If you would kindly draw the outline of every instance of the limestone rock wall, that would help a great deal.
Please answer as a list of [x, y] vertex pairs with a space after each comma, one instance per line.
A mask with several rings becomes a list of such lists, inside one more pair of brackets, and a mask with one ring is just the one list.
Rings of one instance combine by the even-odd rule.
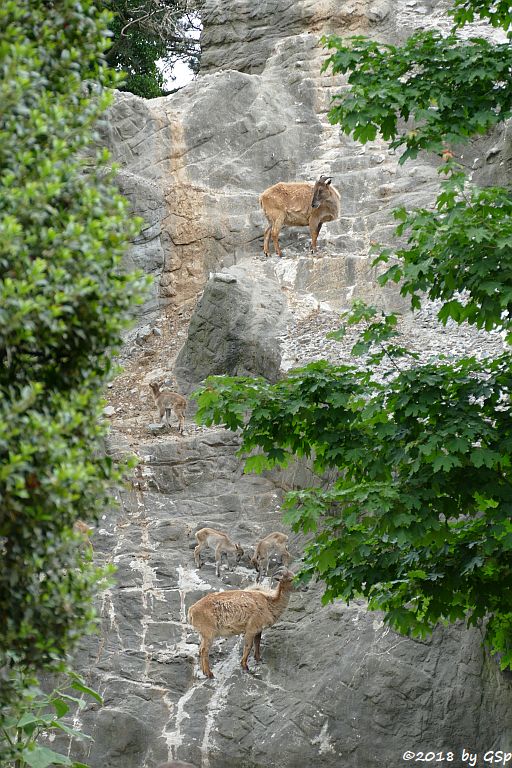
[[[189, 760], [202, 768], [397, 768], [405, 751], [453, 751], [457, 767], [464, 747], [482, 756], [487, 749], [512, 749], [512, 684], [482, 647], [480, 633], [460, 626], [439, 629], [429, 641], [418, 641], [396, 635], [362, 604], [321, 606], [321, 584], [295, 593], [281, 621], [263, 634], [263, 661], [246, 674], [239, 669], [240, 641], [233, 638], [217, 642], [211, 656], [215, 680], [204, 680], [197, 666], [198, 639], [185, 620], [189, 605], [208, 591], [247, 586], [255, 579], [247, 558], [258, 538], [274, 530], [285, 530], [280, 509], [285, 491], [321, 482], [303, 465], [263, 476], [243, 475], [236, 434], [192, 426], [189, 413], [186, 436], [145, 428], [155, 409], [147, 401], [148, 380], [173, 373], [185, 391], [210, 372], [250, 372], [278, 376], [282, 338], [287, 334], [288, 356], [297, 362], [318, 325], [333, 328], [337, 312], [359, 295], [385, 306], [401, 306], [395, 294], [379, 289], [368, 256], [371, 240], [386, 241], [394, 227], [389, 212], [398, 205], [422, 205], [432, 199], [437, 183], [435, 161], [425, 156], [403, 167], [379, 140], [361, 148], [326, 120], [330, 97], [344, 85], [343, 79], [319, 73], [324, 54], [319, 42], [322, 32], [365, 33], [395, 41], [416, 26], [444, 26], [443, 3], [432, 0], [264, 0], [204, 0], [203, 74], [171, 97], [149, 101], [119, 93], [101, 132], [120, 168], [119, 185], [146, 223], [127, 260], [155, 276], [153, 291], [141, 313], [134, 351], [126, 354], [127, 371], [110, 392], [117, 393], [109, 451], [114, 458], [136, 452], [140, 463], [127, 488], [119, 489], [119, 508], [107, 511], [92, 540], [96, 559], [117, 566], [117, 582], [101, 598], [101, 634], [84, 642], [77, 659], [89, 683], [104, 695], [104, 708], [88, 705], [77, 720], [95, 739], [76, 748], [76, 756], [96, 768], [153, 768], [171, 758]], [[257, 196], [275, 181], [312, 180], [322, 173], [331, 173], [343, 199], [341, 219], [322, 228], [318, 256], [309, 255], [307, 230], [286, 228], [281, 235], [284, 258], [262, 257], [263, 218]], [[194, 532], [205, 524], [225, 530], [247, 550], [241, 565], [217, 579], [212, 561], [198, 571], [193, 563]], [[509, 172], [510, 156], [506, 132], [469, 150], [483, 180]], [[190, 333], [175, 364], [184, 321], [194, 310]], [[303, 540], [289, 532], [295, 568], [300, 562]], [[293, 338], [303, 312], [307, 315], [298, 344]], [[428, 343], [449, 345], [445, 334]]]
[[[332, 31], [342, 36], [363, 33], [395, 42], [418, 26], [448, 29], [449, 22], [443, 13], [447, 0], [345, 0], [300, 0], [296, 2], [269, 0], [257, 4], [208, 0], [204, 3], [203, 70], [197, 79], [170, 97], [148, 101], [126, 94], [118, 94], [102, 134], [120, 168], [119, 185], [147, 224], [131, 252], [130, 260], [150, 272], [155, 278], [153, 292], [142, 313], [155, 320], [164, 307], [193, 306], [210, 273], [260, 255], [266, 221], [258, 205], [259, 193], [279, 180], [315, 180], [322, 172], [332, 175], [342, 197], [340, 221], [325, 225], [320, 236], [321, 258], [310, 257], [306, 228], [283, 229], [282, 237], [286, 258], [269, 262], [284, 287], [308, 293], [336, 309], [346, 308], [352, 299], [360, 296], [385, 305], [397, 306], [397, 296], [378, 288], [368, 255], [371, 241], [386, 242], [394, 228], [390, 213], [394, 207], [428, 204], [437, 186], [436, 160], [424, 155], [403, 167], [380, 140], [363, 146], [352, 141], [326, 120], [332, 96], [346, 86], [343, 78], [319, 72], [326, 55], [320, 43], [321, 35]], [[500, 146], [488, 156], [490, 146], [478, 160], [482, 178], [492, 177], [502, 159]], [[479, 147], [469, 148], [468, 159], [477, 155]]]
[[278, 42], [306, 33], [320, 34], [325, 33], [357, 34], [368, 30], [373, 22], [383, 21], [389, 14], [391, 3], [386, 0], [361, 0], [340, 3], [335, 0], [303, 0], [276, 3], [271, 0], [251, 5], [243, 1], [228, 5], [222, 0], [210, 0], [205, 6], [203, 15], [205, 30], [202, 41], [203, 52], [202, 67], [203, 71], [231, 69], [252, 73], [262, 73]]
[[343, 78], [319, 73], [325, 54], [319, 42], [322, 33], [332, 31], [342, 35], [365, 32], [392, 39], [409, 29], [414, 18], [436, 24], [439, 4], [402, 0], [394, 5], [384, 0], [334, 3], [305, 0], [298, 2], [231, 3], [209, 0], [204, 6], [203, 75], [170, 97], [148, 101], [119, 93], [103, 135], [121, 169], [119, 184], [148, 223], [133, 251], [133, 261], [145, 264], [156, 278], [153, 296], [144, 311], [156, 314], [162, 307], [193, 304], [209, 273], [260, 255], [265, 220], [257, 201], [262, 190], [279, 180], [313, 180], [323, 173], [331, 173], [343, 199], [340, 221], [324, 226], [321, 236], [322, 258], [310, 258], [307, 229], [284, 229], [282, 237], [286, 259], [270, 261], [283, 285], [307, 292], [337, 308], [345, 308], [353, 297], [362, 296], [385, 303], [395, 300], [377, 288], [367, 255], [371, 240], [386, 241], [393, 226], [388, 213], [399, 204], [414, 205], [430, 200], [438, 179], [431, 159], [423, 157], [403, 168], [380, 140], [362, 147], [343, 135], [326, 120], [331, 96], [345, 86]]
[[[452, 751], [459, 757], [464, 747], [480, 752], [504, 748], [509, 741], [512, 687], [481, 647], [481, 633], [459, 627], [438, 630], [430, 640], [419, 641], [401, 637], [384, 626], [378, 613], [368, 613], [362, 603], [322, 605], [320, 584], [295, 593], [279, 623], [263, 633], [261, 664], [251, 661], [249, 675], [240, 669], [241, 643], [237, 637], [218, 641], [210, 653], [215, 679], [206, 680], [197, 667], [197, 634], [185, 623], [188, 606], [211, 590], [245, 587], [255, 579], [246, 557], [232, 573], [223, 568], [218, 579], [211, 559], [198, 571], [193, 564], [194, 531], [206, 524], [226, 530], [249, 552], [257, 539], [271, 530], [283, 530], [280, 508], [283, 490], [319, 481], [305, 467], [265, 476], [243, 475], [237, 455], [238, 438], [221, 430], [211, 430], [197, 436], [145, 442], [139, 452], [141, 462], [132, 489], [120, 492], [120, 508], [109, 515], [93, 539], [96, 559], [113, 561], [117, 568], [116, 584], [103, 596], [101, 633], [84, 644], [81, 657], [90, 659], [86, 679], [105, 696], [104, 708], [88, 707], [81, 716], [81, 727], [95, 739], [76, 755], [94, 767], [153, 768], [170, 757], [189, 760], [202, 768], [299, 768], [314, 765], [324, 768], [400, 766], [404, 750]], [[292, 534], [290, 548], [297, 564], [303, 542]], [[113, 436], [110, 449], [115, 456], [123, 452], [123, 441]]]

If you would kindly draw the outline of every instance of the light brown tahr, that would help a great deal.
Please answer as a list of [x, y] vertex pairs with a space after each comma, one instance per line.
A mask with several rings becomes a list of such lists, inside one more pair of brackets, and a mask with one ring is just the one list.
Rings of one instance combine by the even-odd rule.
[[184, 433], [185, 413], [187, 405], [186, 399], [181, 395], [169, 389], [163, 387], [157, 382], [153, 382], [149, 384], [156, 405], [159, 411], [161, 421], [166, 422], [169, 427], [171, 426], [171, 413], [173, 410], [178, 420], [178, 431], [182, 434]]
[[255, 549], [254, 555], [251, 559], [252, 565], [257, 569], [258, 573], [257, 581], [261, 580], [263, 571], [265, 571], [265, 575], [268, 576], [269, 563], [272, 554], [276, 554], [280, 557], [282, 565], [288, 567], [291, 560], [291, 555], [287, 548], [288, 535], [278, 532], [272, 532], [258, 542]]
[[216, 574], [220, 577], [220, 567], [222, 560], [222, 556], [226, 554], [227, 565], [229, 570], [229, 554], [233, 555], [237, 563], [243, 555], [244, 552], [241, 546], [231, 540], [227, 534], [216, 529], [205, 527], [196, 532], [195, 537], [198, 543], [194, 550], [194, 556], [197, 567], [201, 568], [201, 553], [203, 549], [209, 548], [214, 549], [216, 566]]
[[333, 185], [330, 177], [322, 175], [315, 184], [303, 182], [280, 182], [268, 188], [260, 195], [259, 200], [262, 209], [269, 223], [265, 231], [263, 249], [265, 255], [270, 256], [270, 237], [272, 237], [276, 254], [282, 256], [279, 241], [279, 234], [283, 226], [308, 226], [311, 234], [311, 251], [315, 252], [317, 248], [317, 240], [323, 223], [338, 219], [340, 214], [340, 195], [338, 191]]
[[215, 637], [225, 637], [244, 634], [244, 643], [241, 667], [248, 672], [248, 658], [254, 643], [254, 659], [260, 661], [260, 646], [262, 631], [276, 622], [286, 608], [293, 586], [294, 573], [284, 568], [276, 577], [280, 579], [277, 589], [267, 590], [258, 586], [244, 590], [233, 590], [206, 595], [190, 607], [188, 613], [189, 623], [200, 633], [199, 658], [203, 674], [209, 678], [214, 677], [209, 664], [209, 650]]

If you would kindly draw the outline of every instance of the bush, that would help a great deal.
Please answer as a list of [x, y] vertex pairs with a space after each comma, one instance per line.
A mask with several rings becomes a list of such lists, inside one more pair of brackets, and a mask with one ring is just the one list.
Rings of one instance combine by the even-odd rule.
[[106, 152], [93, 149], [95, 123], [112, 99], [109, 89], [120, 81], [103, 61], [102, 53], [108, 45], [108, 14], [99, 14], [90, 0], [8, 0], [0, 6], [0, 104], [0, 374], [0, 623], [0, 698], [7, 702], [12, 694], [11, 673], [56, 667], [94, 622], [92, 600], [101, 574], [82, 555], [72, 528], [75, 520], [94, 521], [110, 502], [108, 490], [119, 474], [101, 448], [105, 430], [101, 422], [103, 388], [112, 371], [112, 359], [144, 282], [139, 274], [124, 274], [120, 268], [125, 245], [138, 231], [139, 222], [128, 220], [127, 202], [114, 189]]

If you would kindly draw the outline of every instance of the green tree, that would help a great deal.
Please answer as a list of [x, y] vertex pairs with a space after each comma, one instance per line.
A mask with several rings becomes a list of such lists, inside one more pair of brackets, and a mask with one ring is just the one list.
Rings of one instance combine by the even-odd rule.
[[[354, 352], [367, 354], [361, 366], [334, 366], [322, 361], [293, 372], [273, 386], [261, 379], [210, 378], [199, 393], [199, 418], [242, 430], [242, 450], [249, 471], [285, 464], [297, 456], [312, 457], [318, 470], [337, 469], [339, 478], [328, 488], [311, 488], [289, 494], [287, 520], [295, 530], [315, 534], [304, 555], [303, 578], [319, 575], [326, 583], [324, 601], [365, 596], [371, 609], [383, 609], [386, 622], [401, 632], [423, 637], [440, 621], [463, 620], [485, 626], [488, 647], [500, 655], [502, 666], [512, 667], [512, 421], [511, 417], [512, 355], [507, 352], [493, 359], [438, 359], [421, 364], [396, 343], [396, 316], [379, 318], [375, 309], [358, 306], [346, 321], [366, 324]], [[466, 322], [487, 330], [500, 330], [512, 342], [512, 231], [510, 221], [512, 198], [507, 188], [474, 186], [455, 159], [456, 147], [511, 115], [512, 52], [508, 43], [492, 46], [483, 39], [460, 40], [456, 30], [477, 16], [508, 31], [512, 20], [509, 3], [486, 0], [461, 0], [453, 6], [454, 29], [447, 37], [431, 31], [417, 33], [401, 47], [380, 44], [358, 37], [345, 41], [333, 36], [324, 41], [332, 53], [325, 67], [347, 74], [351, 90], [338, 96], [329, 117], [363, 143], [380, 134], [401, 152], [401, 163], [421, 150], [442, 154], [440, 191], [432, 209], [396, 210], [397, 233], [407, 245], [382, 250], [376, 261], [389, 264], [380, 282], [395, 280], [416, 310], [426, 296], [440, 300], [439, 321]]]
[[193, 3], [187, 0], [101, 0], [101, 4], [112, 12], [110, 27], [112, 34], [112, 45], [106, 54], [107, 61], [113, 68], [126, 72], [126, 79], [121, 89], [146, 98], [152, 98], [165, 95], [163, 67], [172, 74], [172, 69], [175, 63], [180, 60], [186, 62], [194, 73], [199, 69], [200, 48], [197, 39], [194, 35], [201, 28], [197, 13], [200, 4], [199, 0]]
[[50, 13], [47, 0], [6, 0], [0, 7], [0, 329], [0, 699], [1, 718], [10, 717], [9, 705], [18, 706], [20, 680], [29, 679], [39, 670], [59, 668], [82, 635], [94, 627], [92, 600], [106, 574], [92, 566], [72, 528], [77, 520], [94, 522], [111, 502], [109, 489], [121, 476], [103, 450], [102, 390], [112, 373], [112, 357], [121, 344], [121, 336], [146, 283], [139, 274], [124, 274], [120, 264], [128, 240], [138, 232], [139, 222], [130, 220], [126, 201], [116, 191], [106, 152], [94, 149], [95, 124], [111, 100], [111, 89], [120, 79], [103, 61], [103, 52], [109, 44], [107, 14], [98, 12], [90, 0], [52, 0]]

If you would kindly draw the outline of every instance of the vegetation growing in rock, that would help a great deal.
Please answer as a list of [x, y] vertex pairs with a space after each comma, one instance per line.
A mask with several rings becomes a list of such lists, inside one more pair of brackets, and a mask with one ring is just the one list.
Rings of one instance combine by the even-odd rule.
[[[288, 495], [287, 521], [298, 531], [315, 534], [305, 553], [303, 578], [319, 575], [326, 584], [324, 599], [367, 597], [370, 608], [384, 610], [386, 622], [401, 632], [423, 637], [441, 621], [461, 620], [485, 626], [487, 646], [500, 655], [502, 667], [512, 667], [512, 423], [511, 419], [512, 357], [508, 351], [495, 359], [438, 359], [422, 365], [396, 343], [396, 316], [378, 318], [376, 310], [358, 305], [346, 322], [364, 322], [364, 330], [353, 352], [367, 355], [360, 366], [334, 366], [322, 361], [293, 372], [273, 386], [262, 379], [211, 377], [199, 393], [199, 417], [207, 423], [221, 423], [240, 432], [248, 471], [287, 464], [294, 456], [312, 456], [318, 470], [337, 468], [338, 478], [329, 489], [311, 488]], [[509, 4], [487, 0], [458, 0], [452, 9], [454, 28], [448, 38], [429, 31], [417, 33], [400, 48], [358, 38], [347, 41], [332, 37], [324, 41], [333, 52], [325, 67], [347, 74], [353, 89], [337, 97], [330, 119], [364, 143], [381, 133], [391, 146], [402, 149], [401, 163], [425, 149], [442, 155], [440, 192], [432, 209], [396, 210], [397, 233], [407, 244], [381, 251], [376, 262], [391, 262], [380, 282], [395, 281], [416, 310], [425, 296], [439, 300], [439, 321], [466, 322], [512, 339], [512, 243], [510, 190], [496, 187], [477, 188], [455, 160], [456, 146], [510, 116], [512, 101], [510, 78], [512, 54], [509, 44], [494, 46], [477, 37], [462, 43], [456, 30], [478, 16], [509, 32], [512, 16]]]
[[140, 222], [129, 219], [127, 204], [115, 189], [106, 153], [93, 148], [94, 126], [111, 100], [109, 91], [120, 79], [103, 61], [102, 53], [109, 44], [106, 13], [99, 14], [91, 0], [53, 0], [50, 14], [46, 0], [8, 0], [0, 6], [0, 101], [3, 107], [0, 119], [0, 512], [0, 707], [0, 751], [3, 759], [17, 759], [18, 742], [10, 742], [6, 722], [19, 710], [20, 690], [34, 684], [34, 675], [41, 669], [59, 669], [78, 639], [95, 625], [92, 601], [106, 573], [94, 568], [72, 527], [78, 519], [93, 523], [111, 501], [109, 489], [120, 476], [103, 450], [102, 391], [112, 372], [112, 356], [145, 283], [139, 274], [123, 274], [120, 262], [128, 240], [137, 233]]

